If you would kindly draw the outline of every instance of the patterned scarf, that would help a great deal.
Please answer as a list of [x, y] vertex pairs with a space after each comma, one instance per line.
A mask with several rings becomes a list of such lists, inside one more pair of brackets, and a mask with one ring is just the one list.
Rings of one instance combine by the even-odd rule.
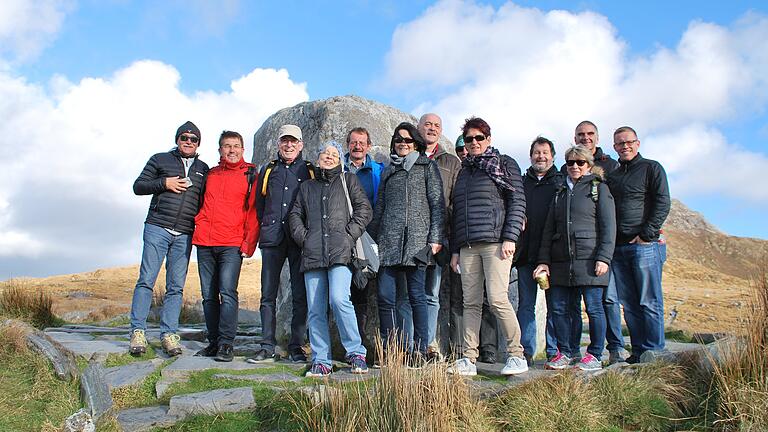
[[476, 156], [468, 155], [462, 163], [463, 167], [474, 167], [484, 171], [499, 188], [513, 192], [515, 191], [512, 181], [507, 172], [501, 165], [501, 156], [498, 150], [490, 146], [481, 154]]

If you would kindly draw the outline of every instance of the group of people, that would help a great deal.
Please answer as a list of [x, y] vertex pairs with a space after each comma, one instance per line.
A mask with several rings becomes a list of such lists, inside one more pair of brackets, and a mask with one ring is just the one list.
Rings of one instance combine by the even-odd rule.
[[[152, 196], [144, 231], [142, 262], [131, 309], [130, 353], [138, 356], [147, 350], [146, 325], [154, 285], [162, 263], [166, 260], [166, 288], [160, 319], [161, 346], [168, 355], [179, 355], [182, 349], [177, 331], [183, 290], [192, 244], [196, 246], [209, 345], [195, 354], [231, 362], [237, 326], [238, 282], [242, 260], [261, 248], [261, 302], [262, 344], [246, 362], [265, 362], [275, 358], [276, 301], [283, 264], [288, 260], [292, 300], [291, 336], [288, 345], [289, 361], [307, 362], [303, 346], [308, 332], [312, 356], [307, 376], [326, 377], [332, 370], [328, 307], [332, 310], [352, 373], [368, 373], [364, 340], [369, 289], [377, 292], [379, 328], [385, 351], [397, 344], [407, 350], [406, 361], [412, 367], [442, 359], [437, 334], [441, 292], [450, 297], [450, 335], [456, 359], [447, 372], [475, 376], [481, 324], [493, 319], [504, 332], [506, 357], [502, 375], [526, 373], [536, 351], [535, 304], [539, 285], [547, 291], [547, 368], [558, 369], [573, 366], [586, 370], [600, 369], [607, 337], [610, 362], [638, 361], [643, 352], [664, 350], [663, 307], [660, 276], [666, 250], [659, 233], [671, 205], [666, 176], [660, 164], [639, 155], [640, 140], [629, 126], [616, 129], [613, 139], [618, 162], [600, 150], [597, 128], [590, 120], [579, 124], [561, 170], [554, 167], [555, 144], [540, 136], [530, 145], [530, 166], [522, 176], [517, 161], [494, 148], [490, 125], [476, 116], [465, 121], [453, 155], [441, 146], [442, 122], [438, 114], [423, 114], [417, 125], [404, 121], [392, 131], [389, 164], [373, 161], [371, 135], [361, 126], [347, 132], [346, 153], [336, 141], [323, 145], [315, 161], [304, 160], [302, 130], [296, 125], [282, 125], [277, 134], [278, 157], [259, 169], [243, 160], [244, 146], [242, 135], [225, 130], [219, 138], [219, 165], [211, 169], [197, 157], [201, 131], [190, 121], [177, 128], [174, 150], [152, 156], [134, 185], [135, 194]], [[366, 232], [377, 242], [380, 265], [376, 279], [363, 283], [353, 276], [356, 242]], [[590, 344], [583, 356], [580, 349], [582, 298], [589, 318]], [[630, 333], [632, 354], [624, 359], [620, 304]], [[509, 301], [510, 273], [517, 272], [517, 311]]]

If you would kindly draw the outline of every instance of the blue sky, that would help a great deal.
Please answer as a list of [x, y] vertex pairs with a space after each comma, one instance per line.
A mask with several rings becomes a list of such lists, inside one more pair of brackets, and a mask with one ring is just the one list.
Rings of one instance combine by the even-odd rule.
[[627, 123], [636, 127], [641, 137], [641, 154], [661, 161], [669, 172], [672, 194], [729, 234], [768, 239], [764, 215], [768, 209], [768, 193], [759, 180], [768, 158], [768, 45], [768, 7], [762, 2], [491, 1], [360, 1], [308, 2], [182, 1], [6, 0], [0, 8], [0, 119], [0, 160], [6, 168], [0, 173], [0, 278], [67, 273], [138, 262], [141, 227], [148, 199], [132, 196], [130, 186], [149, 155], [170, 148], [173, 130], [189, 117], [203, 129], [202, 157], [213, 165], [217, 159], [212, 139], [221, 128], [235, 129], [249, 137], [272, 111], [304, 101], [354, 93], [417, 114], [432, 110], [443, 116], [446, 136], [455, 136], [463, 118], [473, 114], [489, 119], [497, 145], [527, 166], [527, 144], [539, 134], [552, 138], [561, 150], [571, 144], [574, 125], [587, 117], [600, 125], [603, 147], [612, 154], [610, 130]]

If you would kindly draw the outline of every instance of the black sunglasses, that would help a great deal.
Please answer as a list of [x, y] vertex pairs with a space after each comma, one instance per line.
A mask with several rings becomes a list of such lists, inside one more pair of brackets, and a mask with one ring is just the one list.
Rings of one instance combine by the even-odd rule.
[[580, 167], [581, 167], [588, 163], [587, 162], [586, 160], [567, 160], [566, 162], [567, 166], [572, 166], [575, 164], [579, 166]]
[[400, 136], [395, 136], [393, 140], [394, 143], [402, 143], [411, 144], [415, 142], [416, 141], [412, 138], [407, 138]]
[[193, 143], [198, 143], [199, 139], [198, 137], [194, 136], [179, 135], [179, 140], [182, 142], [190, 141]]
[[468, 144], [475, 140], [478, 142], [483, 142], [486, 138], [487, 137], [481, 134], [477, 134], [479, 135], [471, 136], [464, 136], [463, 139], [464, 143]]

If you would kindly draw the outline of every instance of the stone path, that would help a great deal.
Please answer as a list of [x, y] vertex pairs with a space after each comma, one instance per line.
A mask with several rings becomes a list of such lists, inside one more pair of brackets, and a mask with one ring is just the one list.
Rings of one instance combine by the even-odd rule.
[[[153, 428], [169, 426], [191, 415], [209, 415], [253, 409], [255, 405], [252, 385], [265, 385], [279, 392], [289, 388], [315, 395], [319, 388], [301, 376], [307, 365], [280, 361], [252, 364], [245, 362], [243, 356], [253, 353], [258, 346], [260, 329], [256, 327], [241, 328], [236, 341], [234, 362], [217, 362], [210, 358], [194, 357], [194, 353], [206, 345], [203, 326], [190, 326], [179, 330], [184, 348], [182, 355], [170, 359], [159, 347], [159, 329], [149, 328], [146, 333], [151, 345], [155, 348], [155, 358], [138, 359], [122, 366], [105, 367], [104, 362], [116, 355], [124, 356], [128, 349], [128, 329], [124, 327], [104, 327], [80, 325], [68, 325], [63, 327], [48, 329], [36, 335], [39, 345], [49, 345], [48, 350], [59, 352], [57, 356], [66, 360], [55, 370], [62, 375], [70, 374], [66, 359], [78, 358], [88, 362], [88, 367], [80, 374], [82, 393], [87, 408], [95, 420], [106, 415], [114, 416], [124, 431], [147, 431]], [[212, 375], [212, 382], [227, 387], [241, 383], [243, 387], [218, 389], [198, 393], [172, 395], [167, 405], [125, 409], [114, 413], [111, 391], [137, 385], [159, 370], [160, 377], [155, 386], [155, 397], [162, 398], [174, 384], [184, 384], [193, 375], [214, 369], [219, 371]], [[538, 360], [527, 373], [499, 380], [503, 363], [489, 364], [477, 363], [480, 378], [470, 381], [472, 396], [479, 398], [494, 397], [510, 387], [553, 374], [544, 369], [543, 360]], [[351, 382], [374, 379], [380, 375], [380, 370], [371, 368], [368, 375], [351, 374], [347, 365], [337, 363], [335, 372], [326, 380], [316, 381], [323, 384]], [[671, 353], [702, 349], [702, 345], [670, 342], [666, 344]], [[49, 357], [56, 364], [55, 355]]]

